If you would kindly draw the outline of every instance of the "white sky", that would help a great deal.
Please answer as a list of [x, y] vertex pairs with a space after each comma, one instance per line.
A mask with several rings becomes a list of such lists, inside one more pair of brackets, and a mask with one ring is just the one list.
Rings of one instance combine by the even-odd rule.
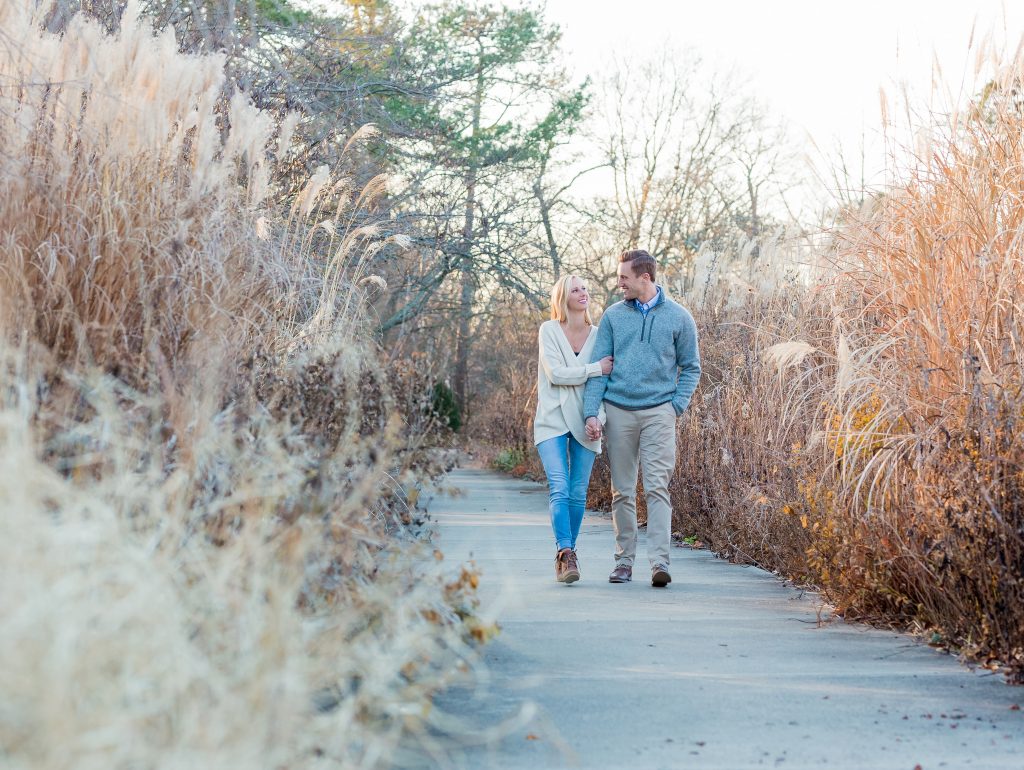
[[[704, 0], [546, 0], [547, 19], [563, 27], [563, 43], [578, 76], [599, 73], [610, 51], [643, 50], [667, 40], [680, 49], [695, 48], [703, 58], [725, 69], [736, 67], [774, 112], [787, 118], [798, 141], [812, 141], [822, 152], [831, 153], [839, 141], [849, 158], [856, 156], [866, 133], [868, 177], [876, 176], [884, 168], [885, 156], [881, 139], [880, 87], [887, 91], [891, 119], [904, 84], [917, 105], [928, 105], [936, 60], [942, 71], [942, 81], [955, 95], [975, 90], [975, 49], [987, 34], [1014, 53], [1024, 33], [1024, 0]], [[808, 155], [821, 156], [808, 144]], [[974, 49], [968, 49], [974, 27]]]

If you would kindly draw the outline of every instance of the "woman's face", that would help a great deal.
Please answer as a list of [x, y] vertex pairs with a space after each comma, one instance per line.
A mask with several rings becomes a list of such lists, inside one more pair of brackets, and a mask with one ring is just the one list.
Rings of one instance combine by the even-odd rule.
[[569, 283], [568, 290], [568, 300], [567, 304], [570, 311], [577, 310], [575, 311], [585, 310], [589, 302], [589, 295], [586, 287], [581, 280], [577, 278], [573, 278]]

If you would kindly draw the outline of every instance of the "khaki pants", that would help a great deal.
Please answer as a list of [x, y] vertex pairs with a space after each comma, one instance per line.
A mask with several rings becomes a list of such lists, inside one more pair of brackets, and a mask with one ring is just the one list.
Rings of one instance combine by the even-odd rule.
[[657, 563], [668, 566], [672, 512], [668, 487], [676, 462], [676, 414], [671, 402], [645, 410], [625, 410], [606, 403], [607, 421], [606, 425], [607, 447], [612, 483], [612, 516], [616, 538], [615, 563], [632, 566], [636, 555], [637, 528], [636, 505], [638, 462], [641, 467], [648, 512], [647, 533], [648, 558], [652, 566]]

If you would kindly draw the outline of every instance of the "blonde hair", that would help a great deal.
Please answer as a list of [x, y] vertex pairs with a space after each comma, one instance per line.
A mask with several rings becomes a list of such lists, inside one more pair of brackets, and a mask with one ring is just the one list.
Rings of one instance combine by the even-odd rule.
[[[551, 296], [551, 319], [561, 322], [566, 321], [568, 317], [568, 301], [571, 281], [575, 279], [584, 283], [580, 276], [573, 274], [567, 274], [559, 278], [552, 287]], [[589, 304], [583, 313], [587, 325], [593, 325]]]

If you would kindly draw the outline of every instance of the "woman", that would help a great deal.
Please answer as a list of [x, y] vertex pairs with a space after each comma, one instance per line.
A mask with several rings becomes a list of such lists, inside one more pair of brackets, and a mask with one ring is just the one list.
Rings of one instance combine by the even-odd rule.
[[581, 579], [575, 547], [583, 516], [588, 485], [594, 460], [601, 447], [600, 439], [592, 441], [587, 438], [583, 420], [583, 386], [587, 378], [608, 375], [614, 363], [610, 356], [589, 364], [597, 332], [590, 315], [588, 293], [584, 282], [577, 275], [566, 275], [556, 282], [551, 293], [551, 320], [544, 322], [539, 329], [538, 402], [534, 424], [535, 443], [548, 480], [550, 516], [556, 544], [555, 572], [557, 581], [569, 584]]

